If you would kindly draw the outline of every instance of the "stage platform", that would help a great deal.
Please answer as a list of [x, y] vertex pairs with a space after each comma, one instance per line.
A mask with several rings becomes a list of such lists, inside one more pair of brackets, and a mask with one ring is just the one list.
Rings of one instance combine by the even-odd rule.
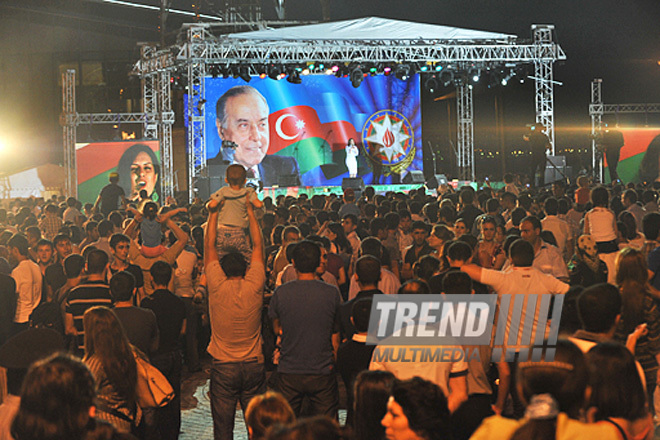
[[[261, 196], [274, 198], [280, 195], [291, 196], [297, 197], [303, 193], [311, 197], [318, 194], [321, 195], [335, 194], [339, 195], [343, 194], [343, 190], [341, 186], [299, 186], [297, 187], [270, 187], [264, 188], [260, 193]], [[407, 193], [412, 190], [416, 190], [425, 186], [422, 184], [389, 184], [385, 185], [364, 185], [367, 186], [373, 186], [377, 194], [384, 194], [391, 191]], [[476, 182], [452, 180], [447, 182], [455, 189], [465, 185], [469, 185], [478, 190]], [[436, 194], [436, 189], [426, 189], [427, 194]]]

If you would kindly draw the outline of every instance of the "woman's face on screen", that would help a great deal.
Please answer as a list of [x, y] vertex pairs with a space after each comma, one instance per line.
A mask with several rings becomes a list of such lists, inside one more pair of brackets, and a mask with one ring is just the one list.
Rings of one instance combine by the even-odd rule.
[[149, 154], [145, 152], [140, 152], [135, 158], [131, 166], [131, 195], [136, 197], [141, 190], [146, 190], [148, 195], [151, 196], [155, 190], [158, 179], [158, 175], [156, 172], [155, 166]]

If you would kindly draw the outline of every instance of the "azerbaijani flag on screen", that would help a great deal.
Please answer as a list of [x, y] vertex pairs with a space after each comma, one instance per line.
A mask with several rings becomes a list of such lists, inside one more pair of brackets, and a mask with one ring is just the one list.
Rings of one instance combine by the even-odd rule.
[[384, 182], [392, 182], [391, 171], [402, 176], [412, 170], [422, 170], [421, 116], [419, 84], [419, 76], [415, 75], [406, 81], [383, 75], [365, 77], [359, 88], [354, 88], [348, 78], [337, 78], [333, 75], [302, 75], [302, 84], [292, 84], [283, 79], [279, 81], [255, 77], [248, 83], [239, 78], [205, 78], [205, 111], [207, 159], [216, 157], [220, 151], [221, 141], [216, 126], [216, 102], [226, 91], [235, 86], [248, 84], [258, 90], [268, 101], [270, 140], [268, 154], [294, 157], [298, 161], [302, 184], [306, 186], [341, 185], [342, 178], [349, 176], [345, 161], [345, 148], [350, 138], [354, 138], [361, 152], [358, 158], [358, 173], [367, 183], [371, 183], [372, 161], [376, 145], [380, 152], [379, 157], [383, 164]]

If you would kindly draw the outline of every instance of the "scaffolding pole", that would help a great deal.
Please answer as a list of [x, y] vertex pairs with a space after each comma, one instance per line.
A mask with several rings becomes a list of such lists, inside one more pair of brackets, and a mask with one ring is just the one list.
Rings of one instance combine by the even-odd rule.
[[545, 53], [549, 46], [553, 44], [553, 25], [533, 25], [532, 30], [534, 43], [538, 48], [537, 56], [534, 61], [535, 72], [536, 108], [536, 122], [543, 125], [551, 146], [552, 155], [555, 155], [555, 138], [554, 115], [553, 66], [555, 59], [547, 57]]
[[602, 129], [603, 103], [602, 98], [602, 79], [594, 79], [591, 83], [591, 102], [590, 106], [591, 124], [592, 163], [592, 167], [594, 178], [597, 182], [603, 182], [603, 172], [602, 153], [598, 151], [596, 139], [598, 133], [600, 133]]
[[[205, 27], [191, 25], [187, 30], [189, 50], [187, 54], [188, 58], [187, 68], [188, 80], [188, 91], [187, 95], [188, 119], [187, 145], [188, 157], [188, 178], [189, 188], [195, 188], [196, 180], [206, 172], [206, 149], [205, 126], [205, 80], [206, 64], [204, 59], [198, 58], [199, 53], [204, 51], [207, 32]], [[194, 192], [190, 190], [189, 199], [192, 203], [194, 196]]]
[[62, 112], [60, 122], [63, 127], [64, 162], [66, 170], [65, 195], [68, 197], [77, 197], [77, 174], [76, 151], [75, 147], [76, 141], [76, 119], [75, 88], [75, 70], [66, 70], [62, 75]]
[[457, 95], [457, 118], [458, 128], [457, 135], [459, 179], [475, 181], [474, 160], [473, 102], [473, 92], [471, 86], [462, 81], [456, 85]]

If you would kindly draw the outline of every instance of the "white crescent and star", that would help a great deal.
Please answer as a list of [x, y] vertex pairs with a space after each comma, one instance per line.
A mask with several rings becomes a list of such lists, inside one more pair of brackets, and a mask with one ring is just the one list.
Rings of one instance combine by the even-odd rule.
[[288, 135], [283, 132], [282, 128], [282, 124], [287, 118], [291, 117], [295, 118], [297, 116], [293, 114], [283, 114], [277, 119], [275, 124], [275, 128], [277, 135], [283, 139], [288, 140], [292, 140], [300, 136], [301, 131], [304, 129], [305, 125], [304, 121], [297, 119], [296, 124], [296, 128], [298, 128], [298, 132], [293, 135]]

